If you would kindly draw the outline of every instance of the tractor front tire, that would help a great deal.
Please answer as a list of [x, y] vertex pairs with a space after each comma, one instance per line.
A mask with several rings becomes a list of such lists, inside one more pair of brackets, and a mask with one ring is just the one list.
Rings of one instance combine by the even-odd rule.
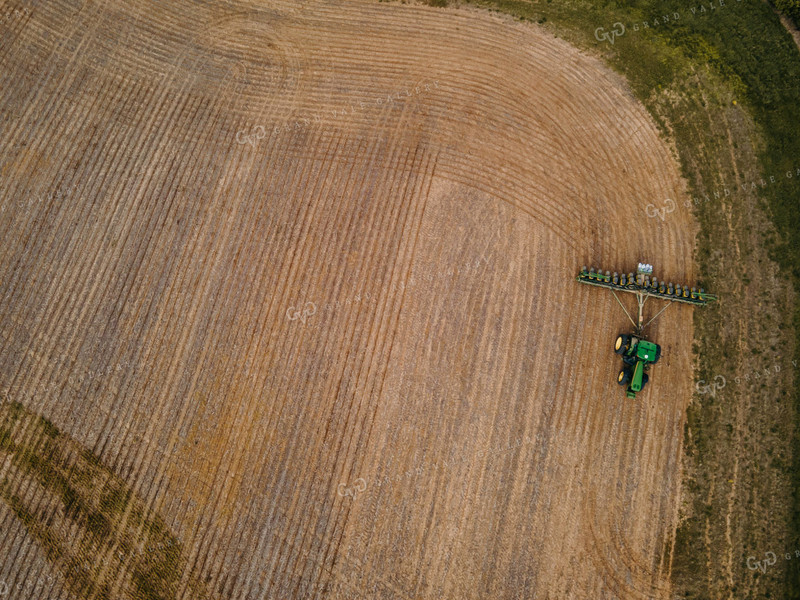
[[649, 381], [649, 377], [647, 373], [645, 373], [643, 374], [642, 383], [642, 391], [648, 382]]
[[617, 338], [615, 342], [615, 353], [620, 354], [624, 354], [628, 349], [630, 342], [630, 335], [620, 334]]
[[618, 375], [618, 381], [619, 385], [626, 385], [630, 381], [631, 377], [631, 373], [629, 369], [622, 368]]

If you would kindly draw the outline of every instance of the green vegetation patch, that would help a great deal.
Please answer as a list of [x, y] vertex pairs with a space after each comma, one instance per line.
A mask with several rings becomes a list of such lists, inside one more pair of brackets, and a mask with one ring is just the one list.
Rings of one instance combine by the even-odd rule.
[[[71, 592], [80, 598], [113, 598], [127, 598], [139, 600], [172, 600], [184, 592], [179, 585], [188, 567], [181, 545], [162, 520], [90, 451], [81, 447], [45, 419], [29, 411], [21, 403], [0, 402], [0, 451], [11, 456], [11, 467], [0, 485], [0, 496], [11, 508], [63, 575]], [[192, 597], [201, 600], [214, 597], [197, 578], [190, 575], [188, 585]], [[121, 573], [122, 584], [118, 589], [115, 583]], [[58, 531], [66, 532], [67, 538], [60, 537]], [[50, 497], [50, 506], [43, 506]]]

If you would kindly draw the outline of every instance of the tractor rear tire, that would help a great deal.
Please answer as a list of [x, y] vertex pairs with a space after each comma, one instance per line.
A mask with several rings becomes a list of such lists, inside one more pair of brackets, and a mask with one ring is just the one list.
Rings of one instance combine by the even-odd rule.
[[631, 377], [631, 373], [629, 369], [623, 368], [618, 375], [618, 385], [626, 385], [630, 381]]
[[620, 334], [617, 338], [615, 342], [615, 353], [620, 354], [624, 354], [627, 352], [630, 342], [630, 335]]

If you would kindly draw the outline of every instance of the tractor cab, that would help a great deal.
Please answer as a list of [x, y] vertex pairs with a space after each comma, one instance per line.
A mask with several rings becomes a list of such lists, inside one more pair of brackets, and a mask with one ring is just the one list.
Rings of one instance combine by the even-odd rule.
[[621, 334], [617, 337], [615, 344], [615, 352], [622, 356], [623, 366], [618, 375], [618, 384], [627, 386], [626, 397], [635, 398], [637, 393], [641, 391], [647, 383], [649, 379], [647, 371], [650, 365], [655, 364], [660, 359], [661, 349], [659, 345], [641, 338], [635, 335]]

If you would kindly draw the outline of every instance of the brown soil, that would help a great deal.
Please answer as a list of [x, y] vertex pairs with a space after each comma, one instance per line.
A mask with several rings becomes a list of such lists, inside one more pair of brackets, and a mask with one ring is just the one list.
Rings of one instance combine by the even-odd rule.
[[[629, 325], [612, 295], [573, 281], [582, 263], [630, 272], [638, 261], [652, 262], [660, 279], [692, 284], [695, 230], [673, 155], [621, 79], [601, 64], [540, 29], [476, 12], [364, 3], [112, 2], [82, 5], [62, 0], [40, 5], [0, 25], [2, 161], [0, 279], [1, 392], [47, 418], [102, 460], [181, 541], [189, 571], [224, 598], [669, 598], [669, 547], [677, 519], [684, 410], [692, 392], [692, 307], [671, 306], [648, 332], [665, 350], [645, 392], [631, 402], [617, 385], [613, 338]], [[10, 563], [6, 547], [39, 542], [0, 512], [1, 562], [15, 573], [26, 573], [28, 553]], [[661, 208], [674, 199], [677, 209], [648, 218], [648, 205]], [[193, 597], [187, 574], [174, 597]]]

